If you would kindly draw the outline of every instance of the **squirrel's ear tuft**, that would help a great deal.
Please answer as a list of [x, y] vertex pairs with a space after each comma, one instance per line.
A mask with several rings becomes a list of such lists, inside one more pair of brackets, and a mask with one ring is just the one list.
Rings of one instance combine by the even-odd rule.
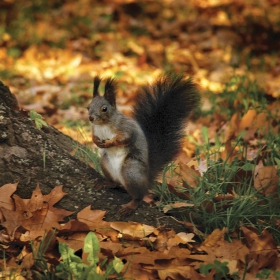
[[100, 95], [98, 91], [99, 86], [101, 81], [101, 78], [97, 76], [95, 76], [93, 82], [93, 97], [98, 96]]
[[113, 106], [116, 106], [116, 96], [117, 84], [115, 80], [111, 78], [107, 78], [105, 82], [105, 89], [104, 96], [107, 101]]

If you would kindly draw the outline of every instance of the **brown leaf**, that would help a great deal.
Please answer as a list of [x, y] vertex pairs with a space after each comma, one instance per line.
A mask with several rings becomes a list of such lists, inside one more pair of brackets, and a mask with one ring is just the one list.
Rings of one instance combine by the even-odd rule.
[[24, 219], [26, 219], [22, 212], [19, 212], [10, 210], [3, 208], [1, 208], [1, 210], [5, 220], [1, 225], [7, 229], [8, 233], [13, 240], [15, 232], [16, 231], [18, 227], [20, 227]]
[[189, 231], [201, 237], [202, 239], [204, 236], [204, 235], [199, 229], [198, 231], [199, 226], [187, 221], [186, 222], [178, 221], [179, 223], [184, 225]]
[[155, 230], [155, 233], [157, 236], [156, 242], [154, 244], [155, 249], [156, 249], [159, 251], [164, 251], [168, 249], [168, 242], [170, 239], [175, 237], [176, 235], [175, 231], [172, 229], [164, 228], [160, 228]]
[[198, 170], [193, 169], [193, 168], [188, 166], [187, 164], [183, 164], [182, 162], [179, 163], [180, 171], [180, 172], [183, 178], [183, 180], [187, 182], [187, 184], [193, 188], [195, 188], [198, 184], [198, 178], [202, 177], [201, 176]]
[[103, 220], [104, 217], [106, 213], [106, 211], [100, 210], [91, 210], [89, 206], [81, 210], [77, 215], [77, 220], [87, 225], [91, 230], [95, 230], [101, 233], [110, 235], [111, 236], [115, 236], [115, 231], [110, 230], [110, 223]]
[[49, 230], [53, 228], [61, 229], [60, 228], [60, 224], [58, 223], [57, 216], [51, 211], [47, 208], [42, 208], [33, 212], [32, 211], [32, 215], [33, 216], [28, 219], [23, 220], [22, 225], [25, 229], [32, 231], [34, 230], [36, 231], [40, 231], [44, 232], [45, 230]]
[[106, 211], [98, 210], [91, 210], [89, 205], [77, 213], [77, 219], [82, 222], [90, 224], [89, 225], [89, 226], [94, 222], [102, 222], [104, 217], [106, 213]]
[[220, 152], [220, 157], [225, 161], [231, 162], [235, 159], [234, 158], [238, 156], [238, 154], [236, 150], [232, 147], [231, 140], [233, 139], [228, 139], [225, 144], [225, 146], [224, 150]]
[[254, 261], [257, 267], [257, 270], [264, 268], [268, 268], [273, 267], [277, 259], [278, 253], [276, 244], [271, 234], [265, 229], [263, 231], [261, 235], [257, 234], [255, 229], [245, 227], [241, 227], [246, 239], [250, 252], [248, 256], [248, 262]]
[[239, 127], [238, 131], [241, 131], [247, 129], [254, 124], [254, 120], [255, 120], [257, 114], [255, 110], [248, 110], [248, 111], [241, 119], [240, 124], [239, 122]]
[[33, 212], [39, 209], [44, 208], [46, 207], [42, 192], [41, 191], [39, 186], [38, 184], [36, 188], [32, 193], [32, 195], [30, 199], [29, 198], [28, 208], [30, 212]]
[[[23, 269], [30, 270], [31, 268], [34, 264], [34, 256], [32, 252], [27, 252], [29, 253], [25, 254], [21, 261], [21, 266]], [[21, 254], [23, 253], [22, 251]]]
[[29, 199], [23, 199], [17, 195], [15, 194], [14, 193], [13, 198], [15, 202], [15, 207], [16, 211], [20, 211], [25, 212], [25, 215], [28, 216], [29, 210], [28, 205]]
[[195, 205], [193, 204], [181, 202], [174, 202], [176, 203], [171, 203], [166, 205], [163, 209], [163, 212], [166, 213], [171, 210], [175, 208], [189, 207], [193, 207]]
[[60, 243], [64, 243], [66, 244], [75, 251], [77, 251], [83, 248], [84, 244], [84, 240], [87, 234], [87, 232], [77, 232], [72, 234], [67, 238], [56, 237], [59, 242]]
[[234, 113], [227, 127], [226, 128], [226, 141], [227, 141], [232, 138], [234, 138], [237, 132], [239, 132], [239, 127], [240, 119], [238, 113]]
[[87, 207], [81, 210], [77, 215], [77, 220], [71, 220], [67, 222], [68, 223], [62, 225], [61, 230], [61, 232], [68, 233], [70, 234], [74, 232], [86, 232], [90, 230], [94, 230], [99, 233], [105, 236], [110, 236], [111, 240], [117, 242], [119, 241], [118, 236], [117, 238], [118, 233], [110, 227], [110, 223], [102, 220], [103, 219], [105, 214], [106, 214], [106, 211], [98, 210], [91, 210], [89, 205]]
[[273, 194], [278, 195], [277, 187], [278, 181], [277, 169], [273, 166], [264, 166], [262, 161], [259, 161], [258, 165], [255, 167], [254, 174], [254, 185], [255, 189], [266, 196]]
[[168, 239], [167, 244], [167, 249], [169, 252], [171, 248], [174, 247], [178, 246], [180, 244], [186, 244], [190, 242], [195, 242], [195, 241], [191, 239], [194, 237], [194, 234], [192, 233], [187, 234], [187, 233], [182, 232], [175, 235], [175, 236]]
[[63, 209], [55, 208], [53, 205], [55, 204], [63, 198], [63, 197], [68, 194], [62, 191], [63, 186], [57, 186], [51, 190], [51, 192], [43, 197], [44, 201], [48, 202], [49, 206], [49, 210], [52, 212], [57, 216], [57, 220], [59, 221], [63, 221], [64, 218], [68, 216], [73, 214], [74, 212]]
[[155, 267], [158, 271], [159, 278], [163, 280], [168, 279], [194, 279], [200, 275], [190, 266], [172, 266], [172, 265], [168, 267]]
[[60, 232], [65, 232], [63, 233], [72, 232], [70, 233], [78, 232], [89, 231], [90, 229], [90, 228], [86, 223], [76, 220], [73, 219], [62, 225], [61, 226]]
[[49, 230], [53, 228], [60, 229], [60, 224], [58, 223], [58, 219], [62, 219], [66, 216], [72, 213], [63, 209], [58, 209], [53, 207], [53, 204], [60, 200], [60, 199], [66, 194], [62, 192], [62, 187], [57, 187], [52, 190], [49, 195], [43, 196], [39, 187], [39, 186], [34, 190], [30, 199], [22, 199], [17, 195], [13, 195], [15, 203], [15, 210], [13, 211], [2, 208], [2, 212], [5, 218], [5, 222], [1, 224], [6, 227], [9, 234], [13, 236], [16, 229], [20, 226], [30, 231], [29, 237], [34, 238], [44, 235], [45, 230]]
[[143, 238], [154, 232], [154, 227], [134, 222], [126, 223], [128, 222], [111, 222], [110, 224], [111, 228], [112, 228], [118, 231], [127, 237], [129, 236], [134, 239], [137, 238]]
[[193, 240], [194, 236], [194, 234], [193, 233], [189, 233], [181, 232], [177, 234], [183, 242], [180, 242], [184, 244], [185, 244], [189, 242], [195, 242], [195, 240]]
[[[12, 194], [16, 191], [18, 183], [13, 183], [15, 184], [7, 184], [3, 185], [0, 189], [0, 207], [2, 207], [9, 210], [14, 210], [14, 203], [11, 197]], [[0, 219], [1, 221], [1, 216]]]
[[203, 248], [208, 254], [208, 256], [213, 256], [219, 259], [225, 259], [243, 261], [241, 262], [246, 263], [246, 256], [249, 252], [248, 248], [239, 240], [235, 239], [231, 242], [230, 242], [223, 240], [217, 241], [217, 243], [212, 247], [203, 247]]
[[169, 183], [167, 184], [168, 188], [169, 191], [173, 194], [182, 199], [186, 200], [190, 200], [190, 196], [188, 190], [187, 192], [188, 187], [185, 182], [182, 182], [181, 180], [180, 184], [178, 184], [179, 176], [173, 176], [173, 178], [169, 180]]
[[[138, 263], [132, 263], [129, 261], [125, 264], [124, 271], [126, 271], [125, 275], [128, 279], [132, 279], [145, 280], [155, 279], [154, 274], [153, 276], [153, 271], [148, 271], [143, 269], [142, 265]], [[133, 257], [130, 258], [133, 259]]]
[[224, 236], [226, 231], [226, 228], [221, 229], [223, 230], [217, 229], [215, 229], [211, 234], [206, 237], [204, 241], [201, 245], [201, 247], [215, 247], [218, 241], [222, 241], [224, 240]]

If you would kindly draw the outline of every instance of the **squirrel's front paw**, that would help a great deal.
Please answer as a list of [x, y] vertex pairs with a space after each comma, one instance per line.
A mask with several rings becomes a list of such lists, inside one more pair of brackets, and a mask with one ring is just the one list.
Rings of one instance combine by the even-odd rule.
[[107, 148], [107, 145], [106, 140], [99, 140], [101, 141], [95, 144], [100, 148]]
[[100, 148], [106, 148], [106, 140], [102, 140], [96, 136], [93, 136], [93, 142]]

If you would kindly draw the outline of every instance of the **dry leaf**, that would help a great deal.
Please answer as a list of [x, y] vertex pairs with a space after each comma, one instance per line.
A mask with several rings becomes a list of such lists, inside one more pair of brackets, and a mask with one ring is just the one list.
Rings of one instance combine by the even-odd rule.
[[215, 247], [218, 241], [222, 241], [224, 240], [224, 236], [226, 231], [226, 228], [221, 229], [223, 230], [217, 229], [215, 229], [211, 234], [206, 237], [204, 241], [201, 245], [201, 247]]
[[112, 228], [116, 230], [121, 234], [127, 236], [129, 236], [134, 239], [137, 238], [144, 238], [150, 234], [154, 232], [154, 227], [146, 225], [133, 222], [128, 223], [126, 222], [111, 222], [110, 224], [111, 228]]
[[[3, 185], [0, 189], [0, 207], [2, 207], [9, 210], [14, 210], [14, 203], [12, 197], [11, 199], [12, 194], [16, 191], [18, 184], [19, 183], [15, 183], [13, 184], [7, 184]], [[0, 217], [0, 222], [1, 220], [1, 215]]]
[[277, 187], [278, 181], [277, 169], [273, 166], [264, 166], [262, 161], [259, 161], [258, 165], [256, 165], [254, 172], [254, 185], [255, 189], [266, 196], [271, 195], [278, 195]]
[[246, 239], [250, 252], [248, 256], [248, 262], [253, 260], [256, 267], [256, 271], [263, 268], [268, 268], [273, 267], [277, 259], [278, 253], [276, 244], [271, 234], [265, 229], [261, 235], [257, 234], [255, 229], [250, 229], [246, 227], [241, 227]]
[[247, 129], [253, 125], [257, 114], [255, 110], [248, 110], [246, 114], [242, 117], [240, 121], [238, 130], [239, 132]]

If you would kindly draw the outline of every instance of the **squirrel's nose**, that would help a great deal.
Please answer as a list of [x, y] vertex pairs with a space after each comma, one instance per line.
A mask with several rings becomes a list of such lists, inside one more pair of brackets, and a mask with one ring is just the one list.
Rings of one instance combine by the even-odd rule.
[[89, 119], [91, 122], [94, 121], [94, 117], [93, 116], [89, 116]]

